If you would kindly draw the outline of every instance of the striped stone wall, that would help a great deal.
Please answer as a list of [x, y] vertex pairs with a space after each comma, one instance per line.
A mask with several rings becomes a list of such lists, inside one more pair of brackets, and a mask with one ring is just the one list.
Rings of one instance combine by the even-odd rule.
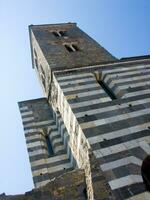
[[[60, 113], [68, 132], [70, 139], [70, 146], [72, 150], [73, 155], [77, 162], [79, 167], [85, 170], [86, 179], [88, 196], [89, 199], [106, 199], [109, 195], [112, 200], [113, 198], [110, 188], [105, 179], [94, 155], [91, 150], [89, 142], [86, 138], [72, 108], [73, 102], [74, 101], [84, 107], [85, 102], [89, 106], [90, 93], [91, 95], [91, 100], [95, 102], [99, 96], [101, 102], [111, 101], [110, 97], [102, 89], [98, 90], [100, 86], [95, 80], [95, 75], [88, 73], [86, 74], [74, 74], [70, 76], [61, 76], [53, 77], [53, 86], [52, 88], [54, 96], [52, 96], [51, 100], [52, 106], [53, 104], [54, 109], [58, 109]], [[93, 85], [91, 88], [86, 85], [88, 83]], [[67, 96], [65, 92], [69, 92]], [[82, 90], [84, 91], [82, 95]], [[77, 102], [76, 100], [77, 97]]]
[[[69, 171], [74, 169], [76, 166], [76, 162], [72, 155], [69, 145], [67, 141], [68, 134], [64, 125], [61, 121], [60, 115], [54, 113], [50, 106], [48, 104], [46, 98], [32, 100], [21, 102], [19, 102], [19, 106], [22, 118], [23, 125], [24, 129], [28, 152], [30, 161], [33, 178], [34, 183], [36, 188], [40, 187], [46, 184], [51, 180]], [[53, 154], [49, 154], [47, 142], [46, 141], [46, 137], [50, 137], [49, 138], [53, 152], [50, 152]]]
[[[108, 92], [97, 82], [94, 70], [91, 69], [94, 67], [89, 67], [89, 70], [83, 70], [66, 73], [64, 71], [55, 74], [53, 78], [53, 89], [55, 96], [51, 96], [53, 108], [58, 109], [70, 136], [70, 144], [73, 154], [76, 159], [79, 166], [80, 167], [85, 169], [86, 179], [89, 192], [89, 198], [92, 198], [96, 189], [94, 188], [94, 182], [92, 178], [91, 160], [89, 158], [89, 153], [91, 149], [100, 167], [99, 175], [105, 177], [108, 184], [108, 192], [110, 188], [116, 199], [120, 200], [130, 198], [139, 195], [145, 191], [144, 184], [143, 186], [140, 169], [143, 160], [150, 152], [150, 135], [150, 95], [149, 91], [150, 87], [149, 82], [149, 74], [150, 64], [137, 64], [132, 62], [132, 64], [128, 63], [118, 67], [118, 66], [97, 67], [96, 73], [99, 73], [100, 80], [107, 86]], [[116, 96], [116, 99], [112, 99], [109, 94], [110, 91]]]

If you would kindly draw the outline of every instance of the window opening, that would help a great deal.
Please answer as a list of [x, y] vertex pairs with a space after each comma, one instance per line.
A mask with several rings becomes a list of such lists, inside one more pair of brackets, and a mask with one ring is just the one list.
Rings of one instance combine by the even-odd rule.
[[99, 71], [95, 71], [94, 73], [96, 80], [102, 88], [112, 100], [118, 99], [117, 98], [116, 96], [111, 90], [105, 83], [101, 78], [102, 76], [102, 72]]
[[70, 45], [65, 45], [66, 49], [70, 52], [71, 52], [75, 51], [72, 49]]
[[64, 45], [69, 52], [72, 52], [79, 51], [79, 47], [78, 49], [77, 45], [73, 44], [66, 44]]
[[55, 31], [53, 32], [52, 32], [55, 37], [61, 37], [66, 36], [66, 32], [64, 31]]
[[59, 32], [52, 32], [55, 37], [59, 37], [61, 36], [57, 33]]
[[78, 47], [76, 45], [72, 44], [72, 46], [74, 49], [74, 51], [79, 51]]
[[49, 137], [50, 136], [47, 136], [45, 137], [47, 146], [48, 154], [49, 156], [53, 156], [54, 154], [51, 143]]
[[66, 36], [66, 32], [64, 31], [59, 31], [59, 32], [62, 37], [65, 36]]
[[98, 82], [103, 89], [108, 95], [112, 100], [118, 99], [117, 98], [115, 94], [114, 94], [104, 82], [100, 80], [99, 82], [98, 80]]

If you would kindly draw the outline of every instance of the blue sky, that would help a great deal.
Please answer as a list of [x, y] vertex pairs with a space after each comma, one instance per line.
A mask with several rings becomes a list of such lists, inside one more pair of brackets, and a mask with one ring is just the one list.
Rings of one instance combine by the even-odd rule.
[[17, 103], [18, 101], [42, 97], [42, 92], [34, 71], [31, 66], [30, 49], [28, 31], [28, 25], [31, 24], [57, 23], [62, 22], [77, 22], [78, 26], [90, 35], [115, 56], [119, 58], [140, 55], [150, 54], [150, 0], [75, 0], [63, 0], [59, 1], [49, 0], [0, 0], [0, 50], [1, 66], [0, 89], [1, 93], [0, 104], [0, 180], [0, 193], [13, 194], [22, 193], [33, 188], [33, 184], [25, 141], [21, 119]]

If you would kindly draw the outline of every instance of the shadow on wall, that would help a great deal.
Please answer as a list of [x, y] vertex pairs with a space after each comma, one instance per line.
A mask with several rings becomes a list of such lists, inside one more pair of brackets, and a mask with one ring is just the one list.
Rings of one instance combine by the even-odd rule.
[[147, 191], [150, 192], [150, 155], [146, 156], [146, 157], [143, 161], [141, 169], [141, 173], [143, 180], [143, 182]]

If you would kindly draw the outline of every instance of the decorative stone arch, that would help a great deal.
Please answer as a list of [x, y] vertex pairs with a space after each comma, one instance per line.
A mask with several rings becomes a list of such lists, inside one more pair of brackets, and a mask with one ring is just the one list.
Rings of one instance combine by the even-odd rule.
[[141, 168], [141, 173], [143, 180], [143, 182], [145, 186], [146, 190], [150, 192], [150, 155], [148, 155], [148, 157], [147, 155], [143, 161]]

